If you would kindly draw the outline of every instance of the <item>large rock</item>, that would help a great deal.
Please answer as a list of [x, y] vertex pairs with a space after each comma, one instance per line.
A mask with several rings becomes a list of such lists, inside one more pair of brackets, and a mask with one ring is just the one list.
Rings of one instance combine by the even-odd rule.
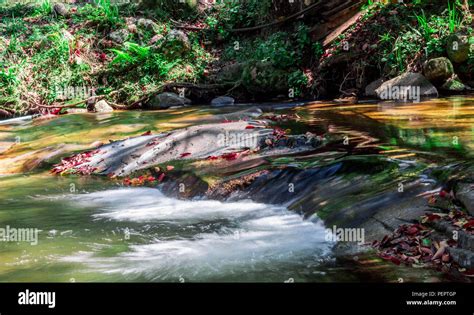
[[54, 11], [57, 15], [65, 17], [68, 16], [69, 12], [65, 4], [61, 3], [56, 3], [55, 5], [54, 3], [53, 9]]
[[439, 83], [441, 84], [453, 76], [454, 72], [453, 66], [451, 62], [448, 58], [444, 57], [439, 58], [431, 59], [424, 64], [423, 68], [423, 72], [426, 78], [430, 81], [434, 83]]
[[183, 97], [181, 97], [174, 93], [166, 92], [157, 95], [150, 99], [151, 100], [147, 103], [147, 107], [151, 109], [166, 109], [175, 106], [184, 106], [189, 104], [192, 102], [188, 99]]
[[383, 83], [384, 81], [385, 80], [381, 78], [379, 79], [374, 81], [367, 85], [365, 89], [365, 96], [371, 97], [375, 97], [377, 96], [376, 89], [380, 87]]
[[469, 214], [474, 216], [474, 184], [468, 183], [458, 183], [456, 190], [456, 197], [465, 207]]
[[460, 34], [451, 34], [447, 39], [447, 54], [450, 60], [456, 63], [462, 63], [468, 60], [471, 46], [469, 40], [469, 36]]
[[235, 102], [235, 99], [231, 97], [225, 96], [222, 96], [215, 98], [211, 101], [211, 105], [214, 107], [232, 106]]
[[[274, 129], [266, 128], [262, 122], [254, 121], [238, 121], [234, 122], [198, 125], [154, 135], [144, 135], [110, 143], [100, 147], [86, 159], [81, 159], [75, 166], [61, 164], [55, 167], [55, 172], [59, 173], [65, 171], [81, 174], [95, 174], [125, 176], [139, 170], [150, 168], [174, 160], [188, 160], [206, 159], [212, 156], [219, 156], [233, 152], [240, 152], [248, 149], [252, 150], [256, 149], [269, 137], [274, 137]], [[256, 129], [248, 129], [248, 125], [253, 125]]]
[[109, 35], [110, 39], [116, 43], [121, 44], [125, 42], [128, 38], [130, 34], [128, 30], [126, 29], [121, 29], [110, 33]]
[[380, 87], [375, 90], [375, 92], [378, 98], [386, 100], [390, 99], [395, 100], [414, 100], [418, 97], [437, 97], [438, 93], [437, 89], [421, 74], [408, 72], [388, 81], [384, 82]]
[[191, 44], [187, 35], [183, 31], [179, 30], [171, 30], [166, 36], [165, 41], [162, 47], [164, 51], [164, 53], [170, 56], [178, 56], [183, 54], [191, 49]]
[[137, 26], [140, 28], [148, 30], [153, 32], [157, 32], [159, 30], [159, 26], [153, 21], [149, 19], [141, 18], [137, 20]]
[[113, 108], [104, 100], [99, 100], [94, 106], [94, 111], [96, 112], [103, 113], [108, 112], [112, 112], [113, 110]]

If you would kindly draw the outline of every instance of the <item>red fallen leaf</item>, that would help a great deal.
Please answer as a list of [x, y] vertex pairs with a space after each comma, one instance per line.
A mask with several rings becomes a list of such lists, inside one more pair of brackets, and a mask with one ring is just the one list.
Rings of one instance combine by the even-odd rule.
[[59, 115], [61, 111], [61, 108], [54, 108], [52, 109], [48, 112], [52, 115]]
[[234, 160], [238, 158], [238, 153], [226, 153], [228, 154], [224, 154], [223, 153], [222, 158], [228, 161], [230, 161]]
[[401, 264], [400, 258], [399, 260], [397, 257], [392, 256], [390, 259], [394, 264], [399, 265]]
[[387, 235], [385, 235], [382, 240], [381, 243], [381, 245], [383, 245], [389, 241], [389, 236]]
[[147, 181], [151, 182], [156, 181], [156, 178], [152, 176], [149, 176], [147, 179]]
[[412, 226], [408, 228], [406, 232], [409, 235], [414, 235], [418, 233], [419, 231], [417, 227], [416, 226]]
[[245, 129], [255, 129], [255, 126], [249, 125], [248, 126], [247, 125]]
[[211, 160], [216, 160], [219, 158], [215, 156], [210, 156], [206, 159]]
[[426, 216], [427, 217], [427, 221], [430, 222], [431, 222], [441, 219], [441, 216], [435, 214], [431, 214]]
[[148, 131], [144, 133], [140, 136], [147, 136], [151, 135], [151, 131]]
[[165, 177], [165, 173], [161, 173], [158, 178], [158, 181], [161, 182], [162, 182]]
[[191, 155], [191, 153], [190, 153], [186, 152], [188, 153], [183, 153], [179, 156], [182, 158], [186, 157]]
[[169, 165], [167, 166], [166, 167], [167, 171], [171, 171], [174, 170], [174, 166], [170, 165]]
[[474, 219], [471, 219], [470, 221], [463, 225], [463, 228], [468, 229], [474, 228]]
[[439, 196], [442, 198], [446, 198], [446, 197], [448, 194], [446, 191], [442, 190], [439, 192]]
[[103, 62], [107, 60], [107, 56], [106, 54], [102, 52], [102, 53], [99, 54], [99, 59], [102, 63]]

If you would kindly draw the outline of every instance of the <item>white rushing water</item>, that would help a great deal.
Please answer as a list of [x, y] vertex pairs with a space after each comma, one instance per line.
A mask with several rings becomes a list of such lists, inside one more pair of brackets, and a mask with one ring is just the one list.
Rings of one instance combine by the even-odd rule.
[[[212, 200], [180, 200], [164, 196], [159, 190], [148, 188], [127, 188], [92, 193], [67, 198], [80, 207], [94, 208], [93, 222], [99, 224], [104, 220], [108, 221], [134, 224], [157, 225], [168, 233], [154, 232], [149, 243], [134, 244], [131, 239], [128, 251], [121, 253], [114, 257], [100, 257], [93, 252], [80, 252], [73, 256], [68, 256], [63, 260], [85, 262], [87, 266], [105, 273], [119, 273], [131, 279], [139, 277], [157, 281], [172, 281], [177, 279], [194, 281], [218, 279], [227, 279], [227, 276], [238, 277], [247, 273], [270, 272], [278, 272], [279, 266], [300, 266], [317, 265], [319, 261], [328, 255], [332, 244], [325, 241], [325, 229], [320, 221], [314, 222], [303, 220], [301, 216], [288, 210], [284, 207], [267, 205], [248, 201], [226, 203]], [[210, 226], [205, 232], [178, 233], [201, 223]], [[169, 236], [169, 230], [176, 232], [173, 237]]]

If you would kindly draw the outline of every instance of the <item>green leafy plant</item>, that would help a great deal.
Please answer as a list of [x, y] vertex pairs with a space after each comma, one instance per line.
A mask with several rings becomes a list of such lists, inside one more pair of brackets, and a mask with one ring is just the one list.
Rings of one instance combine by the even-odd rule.
[[451, 33], [453, 33], [458, 29], [462, 22], [462, 15], [459, 13], [455, 3], [450, 4], [452, 3], [448, 0], [448, 15], [449, 29]]
[[432, 35], [432, 34], [436, 31], [432, 29], [429, 24], [424, 11], [422, 9], [422, 14], [420, 15], [415, 14], [416, 17], [420, 28], [421, 28], [422, 34], [425, 40], [428, 41], [429, 41]]

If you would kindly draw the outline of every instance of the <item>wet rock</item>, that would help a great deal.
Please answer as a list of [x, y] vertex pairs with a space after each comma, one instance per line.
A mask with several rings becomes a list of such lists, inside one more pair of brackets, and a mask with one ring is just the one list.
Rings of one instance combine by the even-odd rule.
[[113, 108], [104, 100], [99, 100], [94, 106], [94, 111], [99, 113], [112, 112], [113, 110]]
[[474, 216], [474, 184], [468, 183], [458, 183], [456, 189], [456, 197], [465, 207], [469, 214]]
[[[437, 89], [420, 73], [414, 73], [408, 72], [388, 81], [384, 82], [380, 87], [375, 90], [377, 97], [384, 100], [391, 99], [399, 100], [403, 100], [404, 96], [403, 91], [407, 94], [414, 89], [414, 93], [418, 93], [417, 89], [419, 88], [420, 97], [437, 97], [438, 93]], [[410, 95], [406, 95], [408, 98]], [[412, 97], [417, 95], [411, 95]]]
[[68, 16], [69, 12], [65, 4], [61, 3], [56, 3], [55, 5], [54, 3], [53, 9], [54, 11], [57, 15], [65, 17]]
[[365, 89], [365, 96], [371, 97], [375, 97], [377, 96], [376, 89], [377, 89], [382, 85], [385, 80], [382, 78], [379, 79], [374, 81], [367, 85]]
[[452, 62], [458, 63], [462, 63], [468, 60], [470, 51], [471, 50], [471, 46], [469, 42], [469, 36], [460, 34], [451, 34], [447, 39], [447, 47], [446, 51], [449, 58]]
[[448, 247], [447, 249], [453, 260], [458, 263], [461, 267], [465, 268], [470, 269], [474, 268], [474, 252], [468, 250], [457, 248]]
[[[273, 129], [266, 129], [262, 123], [255, 122], [255, 129], [248, 129], [250, 121], [240, 121], [236, 122], [200, 125], [155, 135], [148, 134], [110, 143], [100, 147], [94, 151], [77, 155], [71, 158], [81, 162], [71, 166], [68, 161], [55, 166], [54, 173], [61, 173], [65, 171], [80, 174], [98, 174], [116, 176], [125, 176], [137, 171], [175, 160], [200, 159], [206, 159], [212, 156], [219, 156], [233, 152], [239, 152], [249, 149], [257, 149], [261, 140], [273, 134]], [[242, 137], [252, 141], [232, 141], [231, 135]]]
[[423, 65], [423, 72], [425, 76], [430, 82], [437, 83], [441, 84], [453, 76], [454, 70], [453, 66], [451, 62], [448, 58], [444, 57], [439, 57], [441, 58], [437, 58], [429, 60]]
[[146, 106], [150, 109], [167, 109], [171, 107], [178, 106], [183, 106], [188, 105], [192, 102], [188, 99], [183, 97], [181, 97], [174, 93], [166, 92], [165, 92], [152, 97]]
[[130, 34], [128, 30], [126, 29], [121, 29], [110, 33], [109, 35], [110, 39], [116, 43], [121, 44], [123, 44], [128, 38]]
[[235, 101], [235, 99], [231, 97], [225, 96], [222, 96], [215, 98], [211, 101], [211, 105], [214, 107], [219, 107], [230, 106], [234, 105]]

